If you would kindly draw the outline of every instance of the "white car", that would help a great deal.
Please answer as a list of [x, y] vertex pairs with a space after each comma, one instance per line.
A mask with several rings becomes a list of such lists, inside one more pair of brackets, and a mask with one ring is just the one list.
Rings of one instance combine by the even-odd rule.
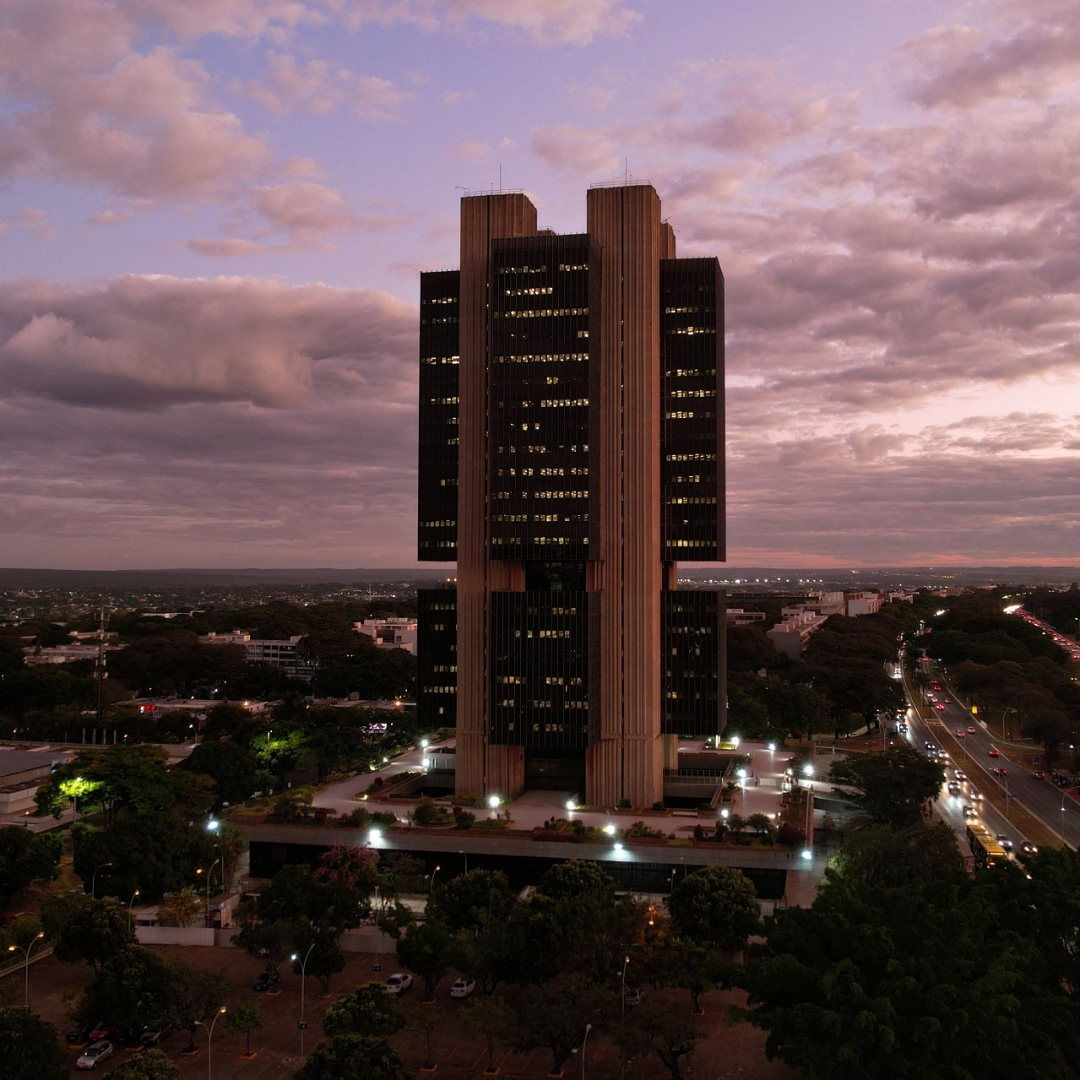
[[394, 973], [386, 980], [386, 988], [387, 992], [393, 995], [401, 995], [410, 988], [413, 982], [413, 977], [406, 973]]
[[101, 1062], [112, 1056], [114, 1051], [113, 1045], [108, 1040], [100, 1040], [90, 1045], [77, 1060], [76, 1067], [81, 1070], [92, 1070]]
[[467, 978], [459, 978], [451, 985], [450, 994], [450, 998], [468, 998], [476, 989], [476, 984], [475, 980]]

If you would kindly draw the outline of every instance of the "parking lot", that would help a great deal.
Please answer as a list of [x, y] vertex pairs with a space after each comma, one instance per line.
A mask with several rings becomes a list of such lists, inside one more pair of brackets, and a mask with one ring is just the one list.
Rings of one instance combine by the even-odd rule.
[[[242, 950], [226, 948], [164, 947], [154, 950], [165, 956], [180, 955], [193, 966], [224, 970], [234, 985], [228, 1007], [242, 1001], [259, 1003], [265, 1015], [264, 1026], [250, 1035], [254, 1058], [244, 1059], [245, 1035], [223, 1035], [221, 1022], [214, 1033], [212, 1069], [215, 1080], [281, 1080], [290, 1076], [300, 1065], [300, 979], [283, 964], [279, 994], [257, 993], [250, 988], [261, 967]], [[769, 1063], [764, 1056], [765, 1034], [747, 1025], [726, 1026], [726, 1003], [743, 1000], [739, 994], [714, 992], [705, 999], [706, 1015], [700, 1019], [708, 1037], [700, 1042], [683, 1075], [714, 1080], [737, 1077], [752, 1080], [793, 1080], [799, 1074], [778, 1063]], [[452, 1080], [479, 1080], [487, 1063], [483, 1041], [463, 1038], [453, 1018], [465, 1003], [450, 998], [451, 976], [440, 983], [436, 1006], [441, 1023], [431, 1039], [439, 1076]], [[90, 968], [60, 964], [50, 956], [30, 967], [30, 999], [32, 1007], [64, 1032], [70, 1025], [66, 1011], [92, 977]], [[321, 1039], [321, 1014], [339, 995], [374, 977], [384, 978], [395, 970], [393, 957], [381, 956], [382, 970], [377, 977], [371, 972], [372, 954], [348, 954], [345, 970], [332, 979], [329, 996], [321, 996], [319, 982], [309, 978], [306, 995], [306, 1051]], [[180, 1053], [188, 1044], [188, 1033], [176, 1031], [161, 1046], [187, 1079], [200, 1080], [207, 1076], [206, 1033], [201, 1028], [196, 1035], [197, 1054], [188, 1056]], [[497, 1051], [501, 1077], [542, 1080], [550, 1067], [550, 1052], [543, 1050], [518, 1055], [501, 1045]], [[595, 1080], [613, 1080], [620, 1075], [618, 1055], [608, 1033], [599, 1030], [588, 1040], [587, 1075]], [[410, 1070], [418, 1071], [424, 1055], [421, 1037], [406, 1029], [392, 1040]], [[657, 1060], [651, 1059], [626, 1068], [626, 1080], [664, 1080], [669, 1074]], [[415, 985], [401, 998], [406, 1015], [419, 1007], [419, 986]], [[104, 1076], [132, 1053], [119, 1047], [115, 1056], [95, 1071]], [[684, 992], [661, 992], [679, 1008], [690, 1009], [689, 996]], [[576, 1054], [565, 1067], [572, 1079], [581, 1065]], [[21, 975], [5, 979], [8, 998], [15, 983], [21, 992]], [[70, 1050], [71, 1076], [88, 1076], [73, 1067], [79, 1051]]]

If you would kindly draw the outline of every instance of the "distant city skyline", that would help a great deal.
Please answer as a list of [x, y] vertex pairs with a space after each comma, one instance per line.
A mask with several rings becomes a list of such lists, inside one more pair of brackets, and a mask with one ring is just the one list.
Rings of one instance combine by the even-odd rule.
[[719, 255], [728, 284], [728, 558], [731, 566], [842, 568], [1069, 564], [1080, 550], [1080, 250], [1072, 150], [1080, 124], [1080, 9], [1066, 0], [721, 3], [695, 0], [342, 0], [12, 0], [0, 15], [6, 108], [0, 155], [0, 567], [103, 568], [409, 566], [416, 548], [417, 272], [457, 265], [457, 190], [524, 189], [538, 206], [541, 224], [565, 233], [583, 230], [582, 187], [631, 175], [654, 184], [677, 231], [680, 256]]

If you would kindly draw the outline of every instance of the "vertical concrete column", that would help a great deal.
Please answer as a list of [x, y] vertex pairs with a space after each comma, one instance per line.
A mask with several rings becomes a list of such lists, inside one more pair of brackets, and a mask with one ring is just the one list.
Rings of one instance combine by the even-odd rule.
[[660, 496], [659, 259], [673, 249], [673, 234], [660, 223], [660, 200], [651, 185], [592, 188], [588, 194], [588, 231], [601, 251], [601, 312], [593, 324], [599, 333], [598, 501], [600, 517], [599, 562], [592, 581], [599, 593], [601, 710], [598, 741], [590, 747], [587, 760], [588, 802], [608, 806], [625, 797], [635, 806], [647, 806], [662, 798], [662, 760], [660, 738], [660, 596], [663, 582], [660, 540]]
[[463, 795], [485, 795], [490, 785], [488, 774], [493, 769], [499, 795], [516, 795], [523, 785], [523, 755], [519, 747], [488, 747], [488, 593], [522, 587], [513, 564], [492, 562], [488, 553], [488, 341], [491, 244], [494, 239], [536, 235], [536, 207], [521, 193], [509, 193], [467, 197], [461, 200], [460, 237], [459, 366], [459, 484], [458, 495], [457, 644], [458, 691], [456, 762], [456, 792]]

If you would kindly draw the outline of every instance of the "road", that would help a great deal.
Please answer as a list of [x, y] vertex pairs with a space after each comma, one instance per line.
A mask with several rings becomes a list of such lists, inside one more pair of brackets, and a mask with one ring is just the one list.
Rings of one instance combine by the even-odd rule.
[[[908, 709], [909, 741], [921, 750], [929, 740], [942, 749], [942, 735], [947, 731], [962, 744], [954, 765], [972, 777], [960, 797], [941, 796], [939, 807], [951, 826], [960, 814], [963, 803], [968, 802], [972, 785], [985, 791], [995, 784], [1002, 793], [1021, 804], [1055, 834], [1062, 835], [1063, 820], [1065, 840], [1075, 848], [1080, 842], [1080, 805], [1048, 779], [1035, 779], [1029, 770], [1015, 765], [1004, 757], [990, 757], [989, 750], [999, 745], [981, 720], [976, 720], [959, 700], [947, 689], [931, 692], [944, 709], [935, 709], [936, 720], [924, 721], [913, 707]], [[1023, 837], [1014, 826], [991, 808], [987, 808], [984, 820], [991, 832], [1007, 834], [1018, 844]], [[1007, 777], [995, 777], [992, 770], [996, 767], [1006, 768]], [[955, 804], [955, 815], [950, 819], [946, 814], [946, 806]], [[914, 691], [908, 688], [909, 702]]]

